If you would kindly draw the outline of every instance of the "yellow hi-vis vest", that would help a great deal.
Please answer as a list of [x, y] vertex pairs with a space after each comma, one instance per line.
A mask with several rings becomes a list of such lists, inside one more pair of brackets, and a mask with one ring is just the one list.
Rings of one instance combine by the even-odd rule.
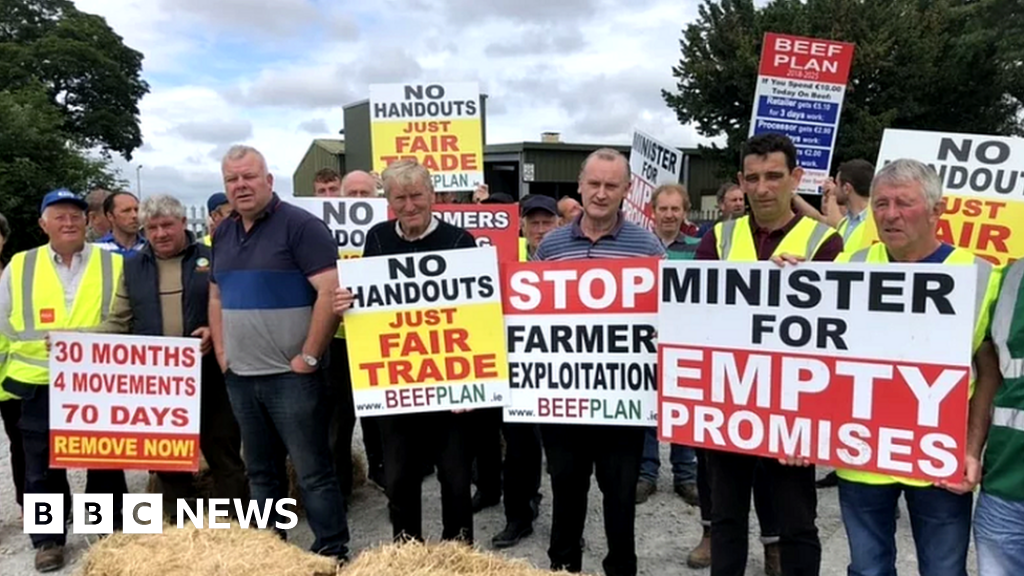
[[[978, 268], [977, 287], [975, 306], [975, 325], [972, 340], [972, 351], [976, 352], [988, 334], [992, 310], [998, 297], [1001, 281], [1001, 272], [984, 259], [976, 256], [971, 252], [960, 248], [954, 248], [943, 263], [950, 265], [965, 265], [976, 264]], [[836, 469], [837, 475], [844, 480], [872, 485], [882, 485], [898, 483], [916, 487], [928, 487], [930, 482], [856, 470]], [[835, 262], [876, 263], [890, 263], [887, 250], [883, 243], [876, 243], [870, 247], [854, 252], [843, 252]], [[974, 378], [972, 373], [969, 395], [973, 396], [974, 388]]]
[[[725, 261], [754, 262], [759, 260], [751, 229], [750, 216], [744, 216], [738, 219], [730, 220], [716, 224], [714, 229], [719, 259]], [[790, 254], [803, 257], [807, 260], [811, 260], [817, 251], [836, 231], [827, 225], [807, 217], [801, 217], [795, 226], [787, 233], [772, 255]]]
[[14, 395], [7, 392], [2, 388], [2, 384], [6, 376], [9, 356], [9, 342], [4, 336], [0, 335], [0, 402], [16, 398]]
[[209, 247], [212, 247], [212, 234], [208, 234], [200, 238], [200, 243], [201, 243]]
[[529, 257], [527, 241], [524, 237], [520, 237], [518, 246], [519, 248], [518, 254], [520, 262], [528, 261]]
[[[867, 213], [864, 220], [861, 221], [847, 239], [846, 236], [847, 230], [850, 226], [849, 217], [845, 216], [839, 223], [837, 227], [837, 231], [841, 238], [844, 238], [844, 250], [856, 251], [860, 249], [864, 240], [865, 230], [868, 227], [866, 219], [871, 217], [870, 213]], [[865, 208], [866, 213], [871, 209]]]
[[60, 281], [49, 249], [45, 246], [16, 254], [10, 262], [11, 306], [9, 321], [15, 338], [10, 342], [9, 361], [6, 377], [25, 384], [49, 385], [48, 354], [44, 337], [50, 331], [85, 329], [99, 325], [109, 314], [123, 269], [123, 257], [88, 243], [85, 249], [91, 251], [70, 311], [66, 310], [64, 289]]
[[[343, 319], [341, 320], [335, 334], [333, 338], [341, 339], [345, 339], [346, 335], [345, 327]], [[342, 249], [338, 249], [339, 259], [342, 255]]]

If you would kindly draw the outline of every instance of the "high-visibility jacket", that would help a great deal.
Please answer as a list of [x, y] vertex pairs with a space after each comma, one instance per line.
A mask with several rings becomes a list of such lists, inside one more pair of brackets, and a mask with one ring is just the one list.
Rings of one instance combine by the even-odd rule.
[[524, 237], [520, 237], [518, 247], [519, 245], [519, 262], [526, 262], [529, 258], [528, 247], [526, 239]]
[[[346, 336], [345, 326], [343, 319], [341, 320], [335, 334], [333, 338], [344, 339]], [[340, 258], [342, 255], [342, 251], [339, 249], [338, 253]]]
[[10, 263], [11, 307], [9, 322], [14, 333], [9, 349], [9, 360], [6, 377], [25, 384], [49, 385], [48, 356], [44, 337], [51, 331], [85, 329], [99, 325], [109, 314], [123, 267], [123, 256], [88, 244], [85, 249], [91, 251], [70, 311], [66, 309], [64, 290], [49, 250], [46, 246], [15, 254]]
[[[740, 218], [717, 223], [714, 227], [717, 248], [719, 259], [724, 261], [753, 262], [759, 260], [750, 224], [750, 216], [744, 216]], [[787, 233], [774, 252], [773, 256], [789, 253], [810, 260], [817, 251], [836, 231], [828, 225], [803, 216], [792, 229]]]
[[[972, 340], [972, 351], [976, 353], [989, 331], [992, 309], [997, 299], [1000, 286], [1000, 271], [992, 266], [989, 262], [964, 249], [954, 248], [942, 264], [965, 265], [976, 264], [978, 268], [977, 287], [975, 306], [975, 325]], [[930, 482], [856, 470], [837, 469], [837, 476], [848, 481], [876, 485], [900, 483], [910, 486], [922, 487], [931, 486]], [[837, 258], [837, 262], [884, 263], [890, 262], [887, 250], [883, 243], [876, 243], [870, 247], [854, 252], [845, 252]], [[973, 396], [974, 386], [973, 370], [968, 392]]]
[[207, 234], [200, 238], [199, 242], [209, 247], [212, 247], [212, 234]]
[[[865, 219], [860, 222], [852, 232], [848, 238], [846, 236], [850, 223], [848, 216], [844, 216], [837, 226], [837, 231], [844, 240], [844, 245], [845, 249], [854, 252], [861, 248], [864, 240], [865, 230], [868, 228], [866, 220], [871, 217], [870, 213], [866, 213]], [[865, 213], [870, 209], [865, 208]]]
[[0, 335], [0, 402], [16, 398], [14, 395], [7, 392], [2, 388], [2, 384], [6, 376], [9, 352], [9, 341], [2, 335]]

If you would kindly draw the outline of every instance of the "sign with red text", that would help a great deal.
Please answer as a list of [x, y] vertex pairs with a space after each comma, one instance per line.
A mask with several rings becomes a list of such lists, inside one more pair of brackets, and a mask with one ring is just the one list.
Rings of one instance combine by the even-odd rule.
[[199, 339], [51, 332], [49, 413], [50, 425], [50, 466], [54, 468], [130, 469], [157, 471], [199, 471], [199, 443], [200, 423], [201, 359]]
[[287, 201], [322, 219], [335, 238], [340, 258], [353, 258], [361, 256], [364, 248], [367, 233], [375, 225], [389, 219], [387, 203], [384, 198], [324, 198], [292, 197]]
[[479, 84], [472, 82], [457, 83], [409, 84], [377, 84], [369, 86], [371, 141], [374, 170], [382, 173], [387, 166], [397, 160], [409, 158], [416, 160], [430, 171], [436, 191], [470, 191], [483, 182], [483, 126], [481, 117]]
[[658, 257], [550, 262], [502, 263], [502, 280], [512, 402], [505, 410], [505, 422], [521, 422], [647, 426], [656, 425], [656, 347], [658, 292], [657, 285]]
[[818, 464], [926, 480], [947, 479], [962, 474], [966, 437], [977, 270], [975, 266], [805, 263], [783, 269], [768, 261], [756, 264], [666, 261], [662, 263], [659, 317], [659, 438], [674, 443], [769, 457], [799, 457]]
[[[475, 238], [478, 246], [494, 246], [497, 250], [499, 262], [518, 261], [518, 244], [520, 227], [519, 204], [434, 204], [432, 209], [434, 216], [447, 223], [466, 230]], [[395, 218], [394, 212], [389, 210], [388, 214], [389, 218]]]
[[[1021, 168], [1024, 163], [1024, 139], [998, 136], [885, 129], [876, 165], [877, 169], [899, 158], [915, 159], [933, 167], [942, 181], [944, 192], [944, 212], [936, 233], [941, 241], [969, 250], [998, 266], [1005, 266], [1024, 256], [1024, 173]], [[864, 248], [878, 240], [877, 225], [873, 218], [865, 220]]]
[[628, 196], [623, 203], [623, 211], [626, 219], [649, 230], [653, 229], [653, 215], [650, 203], [653, 190], [663, 183], [678, 183], [683, 166], [683, 154], [678, 149], [657, 140], [642, 131], [634, 130], [632, 146], [629, 157], [632, 185]]
[[353, 293], [355, 301], [343, 317], [348, 334], [360, 336], [346, 338], [356, 416], [369, 416], [504, 406], [508, 401], [508, 367], [502, 323], [501, 296], [495, 247], [474, 248], [363, 258], [338, 261], [339, 282]]
[[822, 185], [828, 177], [846, 88], [854, 53], [854, 44], [779, 34], [765, 33], [749, 133], [750, 136], [771, 132], [784, 134], [791, 139], [797, 148], [798, 164], [805, 172], [796, 192], [810, 194], [820, 194]]

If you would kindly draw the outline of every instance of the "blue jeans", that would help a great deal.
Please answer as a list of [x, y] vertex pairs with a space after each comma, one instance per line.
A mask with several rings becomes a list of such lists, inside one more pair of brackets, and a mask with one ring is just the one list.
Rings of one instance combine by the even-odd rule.
[[[670, 453], [673, 475], [673, 482], [675, 486], [695, 483], [697, 475], [697, 464], [696, 455], [692, 447], [672, 444]], [[656, 429], [652, 427], [646, 429], [643, 453], [640, 470], [640, 478], [656, 483], [659, 474], [660, 464], [659, 444]]]
[[895, 510], [901, 492], [905, 497], [917, 553], [920, 576], [965, 576], [970, 534], [972, 506], [972, 494], [958, 495], [940, 488], [931, 487], [917, 488], [900, 484], [872, 485], [850, 482], [840, 479], [839, 496], [842, 518], [847, 532], [851, 561], [848, 570], [848, 576], [896, 576]]
[[[350, 536], [344, 502], [337, 479], [329, 446], [328, 429], [333, 407], [329, 385], [322, 371], [306, 375], [290, 373], [261, 376], [238, 376], [229, 371], [225, 377], [232, 408], [240, 427], [252, 499], [261, 504], [270, 498], [273, 502], [288, 496], [288, 481], [285, 465], [285, 456], [290, 456], [297, 475], [306, 515], [315, 538], [311, 551], [327, 556], [338, 557], [347, 556]], [[284, 520], [276, 513], [271, 516], [271, 523]]]
[[1005, 500], [981, 491], [976, 508], [974, 520], [974, 528], [979, 576], [1015, 576], [1024, 575], [1024, 502]]

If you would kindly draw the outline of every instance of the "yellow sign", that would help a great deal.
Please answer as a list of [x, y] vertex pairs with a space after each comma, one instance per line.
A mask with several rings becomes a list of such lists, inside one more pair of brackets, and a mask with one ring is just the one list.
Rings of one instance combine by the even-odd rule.
[[370, 86], [371, 126], [371, 141], [374, 170], [381, 172], [390, 164], [401, 159], [415, 159], [430, 171], [434, 179], [435, 191], [472, 190], [483, 181], [483, 131], [479, 101], [479, 89], [477, 83], [449, 83], [422, 85], [387, 84]]

